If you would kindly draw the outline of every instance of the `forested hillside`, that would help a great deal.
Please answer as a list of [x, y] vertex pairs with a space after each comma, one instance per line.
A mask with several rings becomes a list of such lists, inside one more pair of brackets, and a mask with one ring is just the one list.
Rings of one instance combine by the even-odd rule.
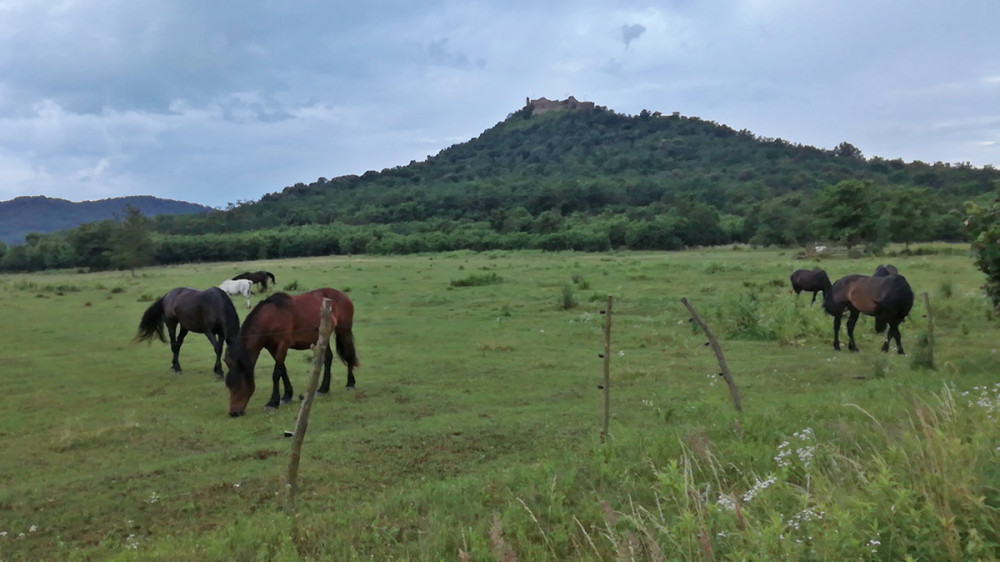
[[[990, 198], [1000, 184], [1000, 171], [963, 164], [926, 163], [866, 157], [847, 141], [830, 151], [759, 136], [698, 118], [647, 112], [629, 117], [603, 108], [535, 113], [530, 103], [475, 139], [445, 149], [424, 161], [366, 174], [299, 183], [251, 202], [238, 202], [229, 209], [198, 216], [159, 216], [152, 222], [156, 263], [252, 259], [347, 253], [404, 253], [458, 249], [529, 248], [600, 251], [613, 248], [662, 249], [740, 242], [768, 245], [793, 245], [823, 241], [877, 247], [889, 241], [960, 240], [965, 200]], [[95, 267], [84, 261], [71, 265]]]
[[19, 244], [25, 242], [25, 236], [31, 233], [42, 234], [76, 227], [82, 224], [113, 218], [122, 213], [125, 206], [129, 205], [141, 211], [145, 216], [150, 217], [162, 214], [180, 214], [203, 213], [209, 211], [209, 207], [187, 202], [161, 199], [150, 196], [137, 196], [78, 202], [42, 196], [25, 196], [6, 201], [0, 201], [0, 241], [9, 244]]

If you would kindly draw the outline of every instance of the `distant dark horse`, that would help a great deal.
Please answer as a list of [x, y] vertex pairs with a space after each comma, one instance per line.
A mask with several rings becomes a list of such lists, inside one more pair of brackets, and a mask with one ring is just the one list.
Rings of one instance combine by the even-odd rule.
[[[179, 374], [183, 371], [177, 358], [185, 337], [189, 331], [205, 334], [215, 351], [216, 357], [214, 372], [218, 377], [222, 378], [221, 358], [224, 344], [230, 347], [239, 330], [239, 319], [234, 306], [226, 293], [216, 287], [204, 291], [188, 288], [177, 288], [170, 291], [153, 303], [143, 314], [134, 341], [148, 341], [155, 335], [164, 342], [163, 326], [167, 327], [173, 356], [172, 370]], [[174, 334], [179, 325], [179, 333]]]
[[849, 340], [849, 350], [858, 351], [854, 340], [853, 331], [860, 313], [875, 317], [875, 332], [882, 333], [888, 327], [886, 340], [882, 347], [883, 352], [888, 352], [890, 340], [895, 338], [897, 353], [904, 354], [898, 325], [903, 322], [910, 311], [914, 301], [914, 293], [906, 280], [892, 265], [880, 265], [872, 276], [856, 274], [847, 275], [834, 283], [824, 299], [823, 305], [826, 312], [834, 317], [834, 350], [840, 350], [839, 333], [841, 318], [845, 311], [850, 312], [847, 324], [847, 332]]
[[814, 304], [818, 292], [822, 292], [824, 301], [831, 286], [831, 282], [827, 274], [824, 270], [818, 268], [813, 270], [797, 270], [791, 274], [790, 279], [793, 291], [797, 294], [803, 291], [811, 292], [813, 296], [810, 304]]
[[245, 272], [232, 278], [232, 280], [236, 280], [245, 279], [249, 280], [254, 284], [260, 284], [262, 292], [268, 290], [268, 278], [272, 283], [276, 283], [274, 275], [269, 272], [261, 270], [262, 271], [250, 272]]
[[[233, 344], [228, 349], [226, 359], [229, 370], [226, 376], [226, 384], [230, 391], [229, 415], [234, 417], [242, 415], [255, 389], [254, 368], [261, 350], [267, 349], [274, 359], [273, 392], [265, 408], [277, 408], [279, 404], [291, 402], [294, 393], [284, 364], [288, 349], [305, 350], [318, 341], [321, 305], [324, 298], [332, 299], [332, 321], [337, 354], [347, 366], [347, 389], [355, 386], [353, 368], [361, 366], [356, 354], [352, 330], [354, 307], [347, 295], [334, 289], [325, 288], [293, 296], [279, 292], [258, 303], [246, 318]], [[333, 351], [327, 347], [324, 363], [324, 374], [318, 393], [329, 393]], [[279, 380], [284, 381], [284, 396], [279, 395]]]

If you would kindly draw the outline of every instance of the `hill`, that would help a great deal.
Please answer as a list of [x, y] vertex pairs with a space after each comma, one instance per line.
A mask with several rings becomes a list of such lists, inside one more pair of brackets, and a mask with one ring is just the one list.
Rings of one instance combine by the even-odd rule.
[[[644, 112], [634, 116], [619, 114], [602, 107], [577, 105], [536, 110], [541, 100], [530, 101], [526, 106], [472, 140], [452, 146], [425, 161], [361, 175], [299, 183], [226, 212], [214, 212], [199, 218], [171, 217], [158, 224], [161, 233], [178, 235], [322, 225], [369, 227], [383, 225], [383, 235], [447, 232], [475, 222], [500, 235], [524, 231], [545, 234], [573, 230], [576, 219], [611, 221], [622, 217], [633, 223], [666, 222], [646, 234], [637, 226], [630, 239], [621, 225], [607, 227], [610, 245], [640, 248], [756, 241], [765, 244], [795, 244], [821, 237], [811, 220], [823, 190], [842, 181], [862, 181], [877, 187], [879, 200], [906, 188], [905, 197], [922, 197], [930, 223], [923, 232], [934, 239], [960, 239], [961, 223], [948, 213], [960, 210], [965, 200], [993, 192], [1000, 181], [1000, 171], [963, 164], [911, 162], [865, 156], [847, 141], [830, 150], [795, 144], [783, 139], [763, 137], [695, 117]], [[345, 251], [365, 251], [357, 245]]]
[[[154, 262], [160, 264], [342, 254], [398, 254], [455, 250], [526, 249], [603, 251], [618, 248], [649, 250], [738, 243], [791, 246], [823, 241], [876, 248], [889, 241], [963, 240], [964, 202], [989, 198], [1000, 185], [1000, 170], [967, 164], [907, 162], [865, 156], [848, 141], [828, 150], [765, 137], [696, 117], [645, 111], [629, 116], [571, 98], [563, 101], [533, 100], [475, 138], [444, 149], [426, 160], [384, 170], [296, 184], [234, 207], [205, 214], [157, 216], [153, 222]], [[11, 256], [0, 269], [23, 268], [25, 263], [80, 267], [97, 267], [78, 256], [102, 254], [105, 249], [91, 237], [69, 238], [46, 245], [61, 252], [58, 256]]]
[[161, 199], [150, 196], [134, 196], [93, 201], [73, 202], [67, 200], [42, 196], [26, 196], [7, 201], [0, 202], [0, 241], [9, 244], [22, 244], [26, 235], [33, 232], [42, 234], [60, 230], [74, 228], [85, 223], [114, 218], [127, 204], [138, 209], [146, 216], [150, 217], [165, 214], [187, 214], [202, 213], [212, 210], [208, 207], [186, 202]]

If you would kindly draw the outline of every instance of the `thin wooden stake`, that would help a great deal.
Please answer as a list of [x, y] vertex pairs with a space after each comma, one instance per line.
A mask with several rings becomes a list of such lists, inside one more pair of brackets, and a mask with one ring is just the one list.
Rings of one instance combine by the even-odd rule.
[[928, 344], [929, 364], [933, 367], [934, 330], [933, 317], [930, 304], [928, 292], [924, 292], [923, 295], [925, 301], [925, 305], [927, 313], [928, 329]]
[[601, 434], [601, 439], [603, 443], [608, 436], [610, 412], [610, 372], [611, 338], [612, 308], [613, 297], [609, 294], [606, 299], [604, 331], [605, 343], [604, 341], [603, 368], [603, 392], [604, 396], [603, 411], [603, 428]]
[[285, 477], [286, 499], [285, 505], [288, 511], [295, 511], [295, 494], [297, 486], [297, 478], [302, 446], [308, 423], [311, 407], [315, 397], [318, 385], [319, 375], [324, 366], [324, 361], [330, 338], [334, 328], [335, 322], [332, 317], [332, 299], [324, 298], [321, 308], [321, 313], [318, 341], [313, 347], [314, 354], [311, 373], [297, 419], [292, 441], [290, 457]]
[[686, 298], [682, 298], [681, 301], [689, 312], [693, 320], [702, 328], [709, 340], [708, 344], [711, 346], [717, 358], [721, 370], [721, 374], [729, 387], [730, 393], [735, 407], [738, 412], [742, 413], [742, 409], [740, 397], [738, 389], [729, 369], [720, 344], [712, 332], [707, 324], [696, 311], [693, 306]]

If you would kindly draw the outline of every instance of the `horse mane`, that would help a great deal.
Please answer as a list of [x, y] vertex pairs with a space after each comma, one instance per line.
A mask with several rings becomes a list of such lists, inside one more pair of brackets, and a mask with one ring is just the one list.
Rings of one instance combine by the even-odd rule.
[[222, 311], [222, 316], [221, 320], [224, 332], [223, 339], [227, 346], [231, 347], [239, 332], [240, 326], [239, 318], [235, 308], [227, 293], [218, 287], [212, 287], [204, 291], [208, 294], [212, 294], [209, 298], [218, 300]]

